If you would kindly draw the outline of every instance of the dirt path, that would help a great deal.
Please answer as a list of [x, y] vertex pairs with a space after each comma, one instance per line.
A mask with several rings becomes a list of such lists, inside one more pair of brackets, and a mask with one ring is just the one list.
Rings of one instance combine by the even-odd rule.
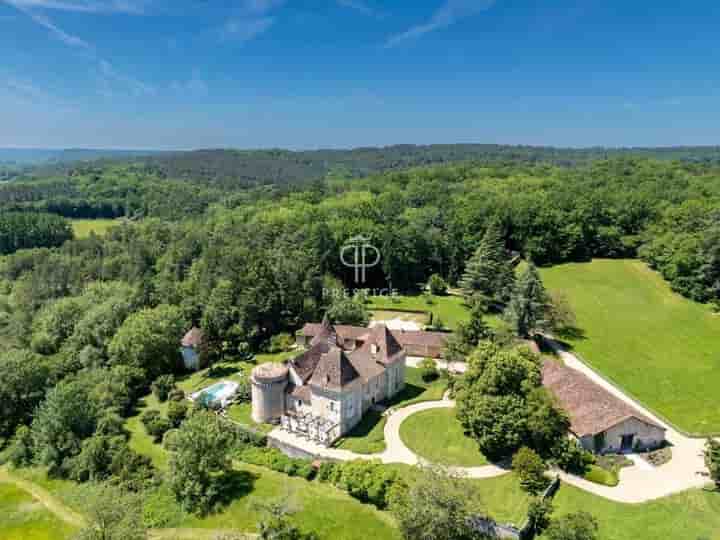
[[[0, 483], [10, 484], [26, 492], [48, 509], [53, 514], [64, 522], [79, 528], [86, 526], [87, 522], [84, 517], [68, 507], [57, 498], [44, 488], [30, 481], [14, 475], [4, 467], [0, 467]], [[213, 540], [222, 534], [242, 534], [244, 538], [249, 539], [257, 538], [256, 534], [237, 533], [239, 531], [214, 529], [184, 528], [170, 528], [166, 529], [151, 529], [148, 533], [148, 538], [154, 540]]]
[[0, 483], [9, 483], [26, 492], [43, 505], [53, 514], [63, 521], [76, 527], [83, 527], [87, 524], [85, 518], [65, 505], [53, 495], [41, 486], [12, 474], [5, 468], [0, 468]]

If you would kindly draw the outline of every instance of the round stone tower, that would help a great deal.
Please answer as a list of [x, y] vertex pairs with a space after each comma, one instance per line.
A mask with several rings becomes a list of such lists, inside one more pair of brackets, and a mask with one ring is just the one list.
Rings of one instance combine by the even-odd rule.
[[251, 378], [252, 388], [252, 419], [259, 423], [278, 423], [285, 410], [285, 390], [288, 384], [288, 368], [284, 365], [276, 363], [264, 363], [253, 369]]

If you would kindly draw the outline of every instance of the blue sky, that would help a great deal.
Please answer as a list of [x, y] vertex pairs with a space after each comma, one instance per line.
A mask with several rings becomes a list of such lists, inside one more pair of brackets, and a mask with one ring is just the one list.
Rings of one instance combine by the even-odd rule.
[[707, 0], [672, 1], [658, 0], [397, 0], [0, 0], [0, 146], [149, 148], [256, 147], [316, 148], [416, 143], [476, 142], [568, 146], [604, 146], [720, 144], [720, 2]]

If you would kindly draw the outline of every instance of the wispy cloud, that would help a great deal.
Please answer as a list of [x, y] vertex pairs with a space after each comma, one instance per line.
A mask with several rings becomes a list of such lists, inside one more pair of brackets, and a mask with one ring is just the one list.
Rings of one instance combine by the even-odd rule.
[[384, 15], [378, 10], [361, 0], [336, 0], [339, 6], [353, 10], [367, 16], [372, 17], [380, 18]]
[[17, 8], [32, 9], [38, 9], [92, 13], [122, 13], [139, 14], [144, 12], [147, 2], [140, 0], [70, 0], [0, 0]]
[[225, 40], [233, 40], [242, 42], [251, 41], [268, 30], [275, 22], [275, 17], [269, 15], [273, 10], [280, 7], [285, 4], [285, 0], [242, 0], [234, 15], [227, 19], [220, 32], [221, 38]]
[[273, 25], [275, 21], [273, 17], [261, 17], [248, 19], [242, 18], [235, 18], [227, 20], [223, 27], [222, 32], [222, 37], [226, 39], [233, 39], [243, 42], [252, 40], [266, 31]]
[[65, 31], [51, 21], [48, 17], [43, 14], [31, 11], [27, 11], [27, 15], [35, 22], [48, 30], [58, 39], [67, 45], [73, 47], [78, 47], [88, 49], [91, 47], [89, 43], [77, 36], [69, 33]]
[[75, 105], [64, 99], [58, 97], [49, 91], [26, 79], [22, 79], [14, 76], [0, 76], [0, 94], [4, 99], [8, 99], [20, 105], [49, 106], [57, 110], [61, 110], [65, 111], [74, 109]]
[[449, 27], [461, 19], [471, 16], [490, 9], [496, 2], [496, 0], [446, 0], [444, 4], [436, 10], [429, 20], [425, 22], [414, 26], [403, 32], [390, 37], [386, 42], [386, 47], [393, 47], [405, 41], [422, 37], [424, 35], [437, 30]]
[[199, 96], [207, 96], [209, 93], [209, 86], [205, 80], [201, 78], [198, 71], [193, 71], [192, 76], [188, 81], [175, 81], [171, 83], [170, 88], [175, 92], [182, 95]]
[[150, 96], [156, 94], [156, 89], [152, 86], [120, 72], [108, 61], [100, 59], [98, 64], [103, 88], [103, 93], [107, 94], [110, 88], [115, 87], [118, 83], [135, 97]]

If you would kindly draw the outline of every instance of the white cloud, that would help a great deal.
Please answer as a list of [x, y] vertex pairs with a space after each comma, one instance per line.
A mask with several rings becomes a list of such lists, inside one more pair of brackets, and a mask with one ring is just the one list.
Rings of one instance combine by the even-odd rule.
[[282, 6], [285, 2], [285, 0], [243, 0], [241, 4], [241, 11], [246, 14], [253, 15], [262, 15], [278, 7]]
[[38, 9], [92, 13], [124, 13], [139, 14], [144, 12], [147, 2], [139, 0], [132, 1], [128, 0], [16, 0], [0, 0], [0, 1], [14, 6], [20, 9]]
[[338, 5], [345, 8], [351, 9], [360, 13], [367, 16], [374, 17], [381, 17], [381, 13], [374, 8], [370, 6], [362, 0], [336, 0]]
[[418, 38], [433, 31], [449, 27], [460, 19], [471, 16], [489, 9], [495, 4], [496, 0], [446, 0], [444, 4], [436, 10], [430, 19], [423, 23], [416, 25], [401, 33], [393, 36], [386, 41], [386, 47], [393, 47], [407, 40]]
[[148, 96], [156, 94], [156, 89], [150, 85], [120, 72], [111, 64], [107, 60], [100, 59], [98, 63], [101, 79], [101, 93], [105, 95], [114, 95], [112, 88], [116, 88], [118, 83], [128, 91], [135, 97]]
[[68, 46], [88, 49], [91, 47], [89, 43], [77, 36], [68, 33], [52, 22], [48, 17], [43, 14], [30, 11], [26, 11], [27, 14], [33, 21], [47, 29], [57, 38]]
[[262, 18], [248, 19], [237, 18], [228, 20], [223, 27], [222, 32], [223, 37], [227, 39], [235, 39], [243, 42], [251, 40], [268, 30], [274, 23], [274, 18], [270, 17], [260, 17]]

